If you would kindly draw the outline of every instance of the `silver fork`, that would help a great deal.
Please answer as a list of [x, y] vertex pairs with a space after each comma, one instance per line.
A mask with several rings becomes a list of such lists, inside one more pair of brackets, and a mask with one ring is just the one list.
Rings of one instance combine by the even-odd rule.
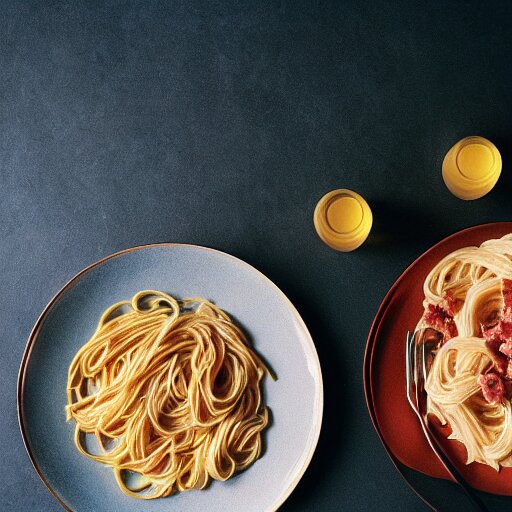
[[425, 390], [425, 384], [433, 359], [432, 350], [437, 348], [437, 343], [425, 341], [422, 330], [415, 333], [408, 331], [406, 345], [406, 390], [408, 401], [418, 418], [425, 436], [430, 446], [449, 474], [461, 487], [475, 508], [482, 512], [489, 512], [484, 504], [471, 487], [462, 476], [442, 448], [429, 423], [427, 415], [427, 394]]

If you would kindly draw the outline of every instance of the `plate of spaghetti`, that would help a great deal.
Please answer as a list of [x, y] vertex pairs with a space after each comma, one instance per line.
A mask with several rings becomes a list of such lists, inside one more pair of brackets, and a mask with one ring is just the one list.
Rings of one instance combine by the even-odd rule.
[[399, 277], [382, 302], [370, 331], [365, 358], [365, 389], [368, 406], [376, 429], [392, 459], [429, 476], [450, 479], [426, 440], [419, 423], [406, 398], [404, 342], [408, 330], [420, 332], [431, 348], [430, 359], [431, 363], [425, 384], [427, 395], [428, 419], [445, 451], [471, 486], [484, 492], [512, 497], [512, 426], [511, 411], [512, 387], [512, 223], [497, 223], [473, 227], [457, 233], [440, 242], [421, 256]]
[[323, 403], [321, 372], [314, 344], [299, 314], [281, 291], [257, 270], [233, 256], [205, 247], [175, 244], [159, 244], [120, 251], [88, 267], [66, 284], [45, 308], [31, 332], [21, 365], [18, 384], [18, 407], [21, 431], [30, 459], [45, 484], [67, 511], [239, 511], [276, 510], [294, 489], [311, 460], [320, 432]]

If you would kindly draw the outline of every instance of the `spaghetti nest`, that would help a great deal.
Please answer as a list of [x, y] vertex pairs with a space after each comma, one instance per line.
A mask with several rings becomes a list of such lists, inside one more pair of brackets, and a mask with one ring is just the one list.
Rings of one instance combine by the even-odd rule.
[[[225, 480], [254, 462], [261, 454], [261, 433], [268, 424], [268, 412], [261, 402], [260, 383], [266, 372], [264, 364], [249, 347], [242, 332], [220, 308], [203, 299], [186, 299], [179, 302], [167, 294], [156, 291], [140, 291], [130, 302], [124, 301], [113, 305], [104, 312], [92, 337], [78, 352], [71, 363], [68, 374], [66, 416], [76, 421], [75, 444], [81, 453], [114, 469], [117, 482], [123, 491], [133, 497], [148, 499], [166, 496], [174, 492], [205, 487], [211, 479]], [[85, 442], [88, 434], [94, 436], [99, 447], [98, 454], [91, 453]], [[130, 480], [133, 474], [137, 475], [135, 484]]]

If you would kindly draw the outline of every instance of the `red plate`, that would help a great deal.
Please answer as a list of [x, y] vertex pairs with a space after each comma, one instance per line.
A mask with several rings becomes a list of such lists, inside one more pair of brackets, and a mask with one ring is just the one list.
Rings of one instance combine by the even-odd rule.
[[[407, 331], [414, 329], [422, 313], [423, 285], [425, 278], [437, 262], [454, 250], [469, 246], [480, 245], [483, 241], [512, 233], [512, 221], [477, 226], [455, 233], [432, 247], [407, 268], [388, 292], [378, 310], [369, 334], [365, 355], [364, 370], [366, 400], [375, 427], [390, 456], [411, 468], [433, 477], [451, 479], [426, 441], [417, 418], [407, 402], [405, 379], [405, 341]], [[494, 494], [512, 496], [512, 468], [502, 468], [499, 473], [488, 466], [478, 463], [466, 464], [466, 451], [461, 442], [446, 439], [450, 428], [438, 426], [437, 430], [439, 440], [463, 476], [474, 488]]]

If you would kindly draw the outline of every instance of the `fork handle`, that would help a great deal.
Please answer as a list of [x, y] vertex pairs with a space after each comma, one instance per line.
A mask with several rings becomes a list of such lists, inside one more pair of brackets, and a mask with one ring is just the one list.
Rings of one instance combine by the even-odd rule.
[[462, 476], [451, 461], [438, 442], [433, 432], [428, 424], [428, 420], [423, 418], [418, 414], [426, 438], [429, 444], [449, 474], [462, 488], [476, 510], [483, 512], [489, 512], [487, 508], [479, 496], [477, 496], [475, 492]]

